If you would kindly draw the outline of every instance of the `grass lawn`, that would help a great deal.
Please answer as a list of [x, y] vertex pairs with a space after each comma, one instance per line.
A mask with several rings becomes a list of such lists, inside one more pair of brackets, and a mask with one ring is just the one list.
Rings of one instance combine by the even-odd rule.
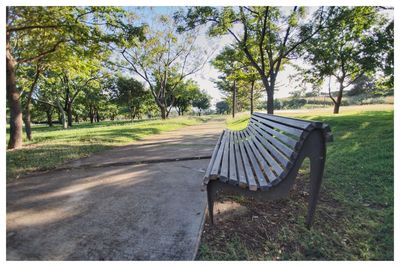
[[[255, 203], [248, 199], [234, 196], [225, 196], [220, 201], [232, 200], [247, 208], [245, 215], [228, 218], [217, 222], [214, 227], [210, 227], [206, 222], [199, 251], [197, 256], [197, 260], [310, 260], [314, 259], [327, 260], [394, 260], [394, 151], [393, 106], [378, 105], [373, 107], [350, 107], [343, 109], [339, 115], [330, 114], [332, 109], [327, 110], [279, 113], [283, 115], [324, 121], [331, 126], [335, 141], [328, 144], [326, 168], [313, 228], [308, 231], [304, 225], [307, 205], [308, 165], [304, 164], [289, 199], [265, 203]], [[227, 121], [228, 127], [237, 130], [245, 128], [250, 115], [244, 115]]]
[[201, 117], [186, 117], [172, 118], [165, 121], [160, 120], [122, 121], [114, 121], [102, 122], [93, 124], [87, 123], [74, 124], [74, 126], [66, 130], [62, 130], [60, 126], [56, 126], [51, 128], [43, 125], [34, 125], [32, 130], [33, 141], [24, 140], [24, 148], [16, 150], [9, 150], [6, 152], [7, 172], [7, 182], [14, 180], [23, 174], [33, 171], [50, 169], [60, 165], [67, 161], [88, 156], [93, 153], [117, 146], [124, 145], [149, 135], [180, 128], [185, 126], [194, 125], [206, 121], [211, 117], [203, 116]]

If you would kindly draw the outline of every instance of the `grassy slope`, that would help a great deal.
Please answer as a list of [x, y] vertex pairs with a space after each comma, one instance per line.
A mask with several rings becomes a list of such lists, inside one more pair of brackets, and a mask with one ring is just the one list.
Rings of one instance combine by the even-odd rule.
[[[299, 214], [286, 214], [273, 232], [267, 232], [267, 238], [261, 238], [253, 233], [254, 241], [263, 242], [262, 246], [253, 246], [247, 241], [250, 237], [242, 238], [248, 234], [235, 235], [236, 230], [222, 227], [219, 231], [211, 229], [213, 236], [203, 238], [200, 248], [198, 258], [203, 260], [216, 259], [234, 260], [243, 259], [258, 260], [287, 259], [372, 260], [393, 260], [393, 255], [394, 161], [393, 108], [387, 107], [381, 111], [377, 110], [371, 111], [359, 110], [359, 108], [348, 108], [338, 115], [332, 115], [327, 112], [293, 114], [289, 116], [325, 121], [331, 126], [334, 136], [334, 142], [328, 145], [327, 161], [321, 196], [325, 200], [320, 202], [317, 210], [315, 223], [311, 231], [307, 231], [303, 225], [306, 205], [289, 199], [284, 205], [295, 206], [294, 210], [302, 210]], [[235, 120], [228, 120], [228, 127], [237, 130], [244, 128], [247, 124], [248, 115], [240, 117]], [[250, 201], [242, 199], [242, 205], [252, 206]], [[222, 245], [215, 240], [227, 239]], [[295, 217], [293, 222], [288, 221], [288, 217]], [[303, 165], [301, 173], [305, 174], [306, 170]], [[269, 204], [272, 209], [274, 204]]]
[[72, 129], [62, 130], [59, 126], [50, 128], [43, 126], [33, 126], [33, 141], [29, 142], [24, 140], [24, 149], [7, 151], [7, 181], [13, 180], [22, 174], [37, 170], [43, 170], [55, 167], [69, 160], [85, 157], [93, 153], [117, 146], [126, 144], [152, 134], [157, 134], [163, 131], [174, 130], [185, 126], [197, 124], [208, 119], [205, 117], [185, 117], [169, 119], [167, 121], [157, 120], [146, 120], [130, 122], [125, 121], [105, 122], [94, 124], [87, 123], [75, 124]]

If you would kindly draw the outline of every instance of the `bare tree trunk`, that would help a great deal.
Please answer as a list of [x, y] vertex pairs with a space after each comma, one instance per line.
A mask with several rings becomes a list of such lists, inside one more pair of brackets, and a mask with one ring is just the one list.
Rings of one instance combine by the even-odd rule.
[[234, 81], [233, 87], [232, 102], [232, 115], [233, 119], [235, 117], [236, 105], [236, 81]]
[[16, 87], [16, 80], [15, 67], [17, 63], [13, 56], [11, 52], [10, 39], [10, 34], [11, 33], [7, 32], [6, 39], [6, 87], [8, 104], [10, 109], [10, 137], [8, 145], [8, 149], [16, 149], [22, 147], [22, 131], [23, 125], [21, 108], [20, 101], [20, 93]]
[[53, 126], [52, 117], [52, 109], [51, 107], [47, 109], [46, 108], [47, 122], [50, 128], [51, 127]]
[[340, 81], [340, 86], [337, 98], [335, 102], [334, 103], [334, 112], [332, 113], [337, 114], [339, 113], [339, 109], [341, 104], [343, 94], [344, 84], [343, 86], [343, 81]]
[[98, 110], [96, 108], [96, 122], [100, 122], [100, 118]]
[[32, 139], [31, 121], [30, 106], [33, 92], [39, 78], [40, 72], [39, 63], [37, 63], [37, 66], [35, 76], [30, 88], [30, 90], [28, 94], [26, 103], [24, 111], [24, 115], [23, 118], [25, 126], [25, 130], [27, 137], [27, 138], [30, 142]]
[[63, 129], [67, 129], [68, 128], [68, 124], [66, 119], [66, 115], [64, 110], [61, 105], [58, 99], [57, 98], [56, 102], [58, 109], [59, 109], [61, 122]]
[[27, 139], [31, 141], [32, 139], [31, 121], [30, 109], [29, 105], [28, 105], [25, 110], [24, 117], [23, 115], [23, 119], [25, 126], [25, 130], [27, 138]]
[[159, 107], [160, 109], [161, 117], [164, 121], [167, 117], [166, 114], [166, 107], [161, 105]]
[[72, 104], [73, 103], [69, 102], [67, 104], [67, 112], [68, 126], [71, 127], [72, 127], [73, 119], [72, 108]]
[[252, 116], [254, 109], [254, 87], [255, 81], [252, 81], [251, 85], [250, 98], [250, 113]]

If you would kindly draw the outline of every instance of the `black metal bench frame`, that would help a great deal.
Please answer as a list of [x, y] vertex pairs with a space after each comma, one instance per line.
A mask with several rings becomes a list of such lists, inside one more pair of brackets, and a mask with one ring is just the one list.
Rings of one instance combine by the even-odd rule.
[[[226, 193], [238, 194], [253, 198], [257, 200], [275, 200], [287, 197], [289, 192], [293, 185], [299, 170], [305, 158], [310, 158], [310, 189], [307, 218], [306, 223], [307, 228], [311, 227], [317, 203], [323, 175], [326, 156], [326, 142], [333, 140], [329, 126], [321, 122], [296, 119], [260, 113], [254, 113], [251, 117], [249, 124], [243, 131], [234, 131], [224, 130], [219, 139], [215, 147], [204, 178], [204, 183], [207, 187], [208, 207], [211, 224], [214, 224], [213, 212], [214, 202], [217, 192], [222, 191]], [[244, 166], [245, 170], [247, 184], [239, 181], [230, 180], [228, 168], [236, 168], [236, 170], [231, 169], [233, 174], [237, 169], [237, 160], [233, 166], [223, 162], [224, 158], [223, 154], [227, 152], [226, 147], [228, 147], [228, 151], [232, 150], [231, 144], [221, 145], [223, 138], [231, 138], [231, 136], [238, 136], [243, 137], [240, 141], [238, 137], [233, 139], [235, 144], [243, 142], [254, 139], [252, 143], [252, 148], [247, 144], [241, 145], [244, 151], [252, 150], [254, 161], [254, 143], [257, 143], [261, 138], [260, 134], [250, 127], [261, 129], [257, 125], [263, 126], [263, 122], [266, 123], [266, 129], [276, 135], [266, 133], [266, 137], [274, 142], [271, 138], [281, 135], [275, 131], [280, 127], [290, 132], [292, 127], [295, 133], [299, 135], [297, 141], [293, 142], [289, 140], [293, 146], [293, 151], [289, 159], [280, 176], [269, 182], [262, 181], [263, 177], [257, 178], [257, 187], [254, 186], [254, 181], [250, 183], [249, 178], [252, 174], [256, 177], [256, 173], [260, 174], [258, 167], [253, 164], [249, 167]], [[246, 153], [247, 161], [251, 163], [249, 153], [243, 152]], [[271, 151], [267, 148], [267, 152]]]

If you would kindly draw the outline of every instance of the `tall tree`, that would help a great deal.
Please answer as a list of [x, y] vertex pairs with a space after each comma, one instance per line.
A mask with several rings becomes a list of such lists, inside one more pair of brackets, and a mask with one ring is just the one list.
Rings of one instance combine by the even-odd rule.
[[147, 38], [140, 43], [125, 43], [124, 47], [121, 53], [131, 71], [140, 76], [148, 85], [156, 103], [160, 110], [162, 119], [166, 119], [168, 112], [168, 108], [174, 103], [169, 103], [171, 99], [171, 95], [184, 78], [195, 73], [201, 69], [207, 61], [204, 54], [199, 48], [195, 46], [196, 33], [192, 32], [188, 32], [178, 35], [175, 30], [175, 26], [172, 20], [164, 16], [159, 17], [158, 30], [149, 28], [145, 36]]
[[[304, 78], [310, 82], [317, 84], [322, 84], [325, 79], [329, 78], [329, 95], [334, 104], [334, 109], [333, 113], [337, 114], [341, 105], [344, 89], [355, 83], [360, 77], [374, 75], [376, 69], [379, 65], [379, 57], [380, 51], [379, 42], [377, 42], [377, 31], [381, 28], [382, 18], [378, 13], [375, 7], [332, 7], [332, 16], [327, 27], [322, 30], [310, 40], [309, 45], [305, 51], [305, 60], [309, 63], [310, 67], [304, 71]], [[331, 77], [334, 77], [338, 85], [338, 92], [336, 98], [331, 94]]]
[[[290, 10], [282, 8], [265, 6], [261, 7], [244, 7], [194, 7], [188, 8], [186, 13], [179, 12], [174, 15], [176, 20], [180, 25], [178, 30], [183, 31], [188, 29], [192, 29], [200, 25], [209, 24], [209, 34], [212, 36], [220, 36], [228, 33], [234, 37], [238, 48], [242, 50], [248, 59], [250, 63], [257, 71], [262, 81], [267, 94], [267, 109], [268, 113], [273, 113], [273, 106], [275, 86], [278, 74], [287, 63], [292, 59], [297, 57], [298, 50], [310, 40], [323, 27], [326, 15], [323, 8], [320, 8], [309, 18], [305, 16], [305, 8], [301, 7], [294, 7]], [[240, 32], [234, 31], [237, 24], [243, 30]]]

